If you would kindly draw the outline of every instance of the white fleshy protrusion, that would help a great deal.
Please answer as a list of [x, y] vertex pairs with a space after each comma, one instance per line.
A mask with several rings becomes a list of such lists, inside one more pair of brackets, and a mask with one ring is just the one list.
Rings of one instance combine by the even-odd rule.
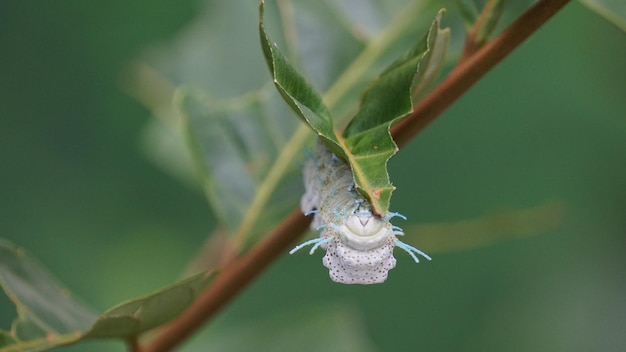
[[349, 284], [370, 284], [381, 283], [385, 281], [388, 275], [388, 271], [394, 268], [396, 264], [396, 260], [393, 256], [393, 244], [389, 242], [381, 246], [368, 251], [355, 250], [349, 247], [339, 239], [336, 239], [327, 245], [327, 252], [323, 259], [324, 266], [328, 268], [330, 277], [335, 282]]
[[294, 248], [290, 254], [307, 245], [313, 245], [311, 253], [318, 247], [325, 249], [326, 253], [323, 259], [324, 266], [328, 268], [330, 277], [335, 282], [349, 284], [371, 284], [385, 282], [389, 271], [395, 267], [396, 261], [393, 255], [394, 246], [399, 246], [416, 259], [414, 252], [430, 259], [426, 254], [396, 239], [396, 235], [403, 235], [401, 229], [392, 225], [389, 221], [394, 216], [405, 218], [399, 213], [390, 213], [383, 217], [378, 217], [373, 214], [368, 203], [355, 189], [351, 170], [349, 165], [329, 151], [322, 142], [318, 142], [316, 152], [305, 162], [303, 171], [305, 184], [305, 193], [301, 200], [301, 210], [309, 216], [314, 216], [311, 228], [321, 230], [320, 237], [306, 242]]

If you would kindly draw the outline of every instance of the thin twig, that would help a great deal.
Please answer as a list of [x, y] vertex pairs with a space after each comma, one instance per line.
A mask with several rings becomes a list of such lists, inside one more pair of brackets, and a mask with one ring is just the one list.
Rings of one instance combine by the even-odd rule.
[[[166, 325], [157, 337], [146, 346], [138, 350], [141, 352], [161, 352], [170, 351], [194, 332], [264, 270], [268, 265], [285, 251], [291, 243], [307, 230], [311, 219], [305, 217], [297, 208], [272, 233], [243, 256], [224, 269], [213, 284], [203, 291], [195, 302], [173, 321]], [[392, 129], [392, 133], [398, 145], [403, 146], [448, 107], [486, 73], [564, 6], [570, 0], [540, 0], [506, 30], [475, 54], [458, 65], [445, 80], [428, 94], [416, 107], [411, 115]]]
[[459, 62], [462, 62], [473, 55], [475, 52], [483, 46], [485, 42], [481, 40], [479, 40], [478, 35], [480, 31], [492, 10], [498, 0], [489, 0], [485, 5], [482, 11], [476, 21], [466, 35], [464, 47], [459, 59]]
[[571, 0], [541, 0], [534, 5], [503, 32], [453, 69], [448, 76], [415, 106], [413, 113], [394, 126], [391, 131], [395, 141], [400, 148], [406, 144], [462, 95], [491, 69], [510, 53]]

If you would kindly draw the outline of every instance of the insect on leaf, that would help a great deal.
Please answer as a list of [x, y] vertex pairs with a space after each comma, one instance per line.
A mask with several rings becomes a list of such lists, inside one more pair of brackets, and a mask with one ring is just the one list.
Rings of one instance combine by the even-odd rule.
[[266, 33], [263, 20], [264, 2], [260, 3], [260, 34], [262, 48], [276, 87], [283, 98], [302, 120], [309, 125], [332, 152], [345, 160], [350, 164], [357, 189], [371, 204], [375, 214], [382, 216], [388, 212], [393, 188], [386, 169], [387, 160], [399, 150], [390, 136], [389, 129], [392, 124], [411, 112], [414, 98], [419, 96], [435, 78], [443, 61], [450, 31], [440, 29], [440, 21], [443, 10], [438, 14], [424, 38], [405, 54], [392, 63], [367, 89], [363, 95], [360, 109], [342, 134], [336, 131], [328, 109], [323, 103], [321, 97], [295, 68], [290, 65]]

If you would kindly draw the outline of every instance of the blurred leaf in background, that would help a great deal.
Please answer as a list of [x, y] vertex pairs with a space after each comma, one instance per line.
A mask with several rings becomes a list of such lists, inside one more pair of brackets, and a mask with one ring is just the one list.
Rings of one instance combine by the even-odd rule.
[[616, 0], [581, 0], [581, 2], [600, 15], [626, 32], [626, 4], [624, 1]]
[[13, 321], [10, 331], [1, 331], [3, 338], [0, 344], [0, 351], [42, 351], [50, 348], [79, 342], [84, 339], [105, 338], [116, 338], [124, 340], [133, 338], [170, 320], [189, 306], [203, 289], [213, 280], [215, 272], [210, 272], [199, 274], [157, 291], [132, 300], [121, 303], [99, 315], [76, 297], [21, 248], [0, 239], [0, 286], [15, 306], [18, 314]]
[[[146, 110], [119, 89], [125, 66], [146, 47], [169, 39], [194, 17], [199, 8], [197, 1], [180, 1], [174, 6], [168, 1], [87, 3], [80, 1], [65, 1], [46, 3], [8, 0], [0, 2], [0, 42], [3, 48], [0, 57], [0, 167], [0, 235], [29, 250], [66, 285], [100, 311], [124, 300], [170, 284], [176, 279], [197, 243], [203, 240], [212, 226], [212, 216], [202, 196], [176, 182], [153, 167], [137, 150], [137, 137], [149, 117]], [[0, 295], [0, 329], [8, 329], [16, 311], [4, 295]], [[75, 348], [79, 350], [102, 351], [121, 350], [121, 343], [96, 343]]]

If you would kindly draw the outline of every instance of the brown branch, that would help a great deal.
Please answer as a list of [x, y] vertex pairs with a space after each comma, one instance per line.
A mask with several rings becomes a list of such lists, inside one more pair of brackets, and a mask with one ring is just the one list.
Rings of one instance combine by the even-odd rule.
[[[171, 350], [192, 334], [254, 279], [294, 241], [307, 230], [311, 220], [297, 209], [267, 237], [239, 259], [235, 260], [221, 272], [213, 284], [203, 291], [195, 302], [181, 314], [178, 318], [166, 325], [157, 337], [144, 347], [139, 349], [140, 352], [163, 352]], [[411, 115], [391, 130], [398, 145], [403, 146], [456, 100], [487, 72], [521, 43], [570, 0], [540, 0], [506, 30], [474, 55], [461, 63], [432, 91], [417, 105]]]
[[308, 229], [312, 217], [305, 217], [300, 210], [296, 209], [267, 237], [255, 246], [242, 257], [234, 261], [220, 273], [214, 282], [177, 318], [165, 326], [159, 335], [148, 345], [138, 351], [142, 352], [160, 352], [169, 351], [187, 338], [210, 317], [220, 309], [247, 285], [253, 281], [258, 275]]
[[540, 0], [498, 36], [484, 46], [473, 55], [462, 62], [452, 70], [448, 76], [415, 106], [413, 113], [394, 126], [391, 132], [399, 148], [405, 145], [431, 122], [469, 89], [475, 83], [555, 14], [571, 0]]

